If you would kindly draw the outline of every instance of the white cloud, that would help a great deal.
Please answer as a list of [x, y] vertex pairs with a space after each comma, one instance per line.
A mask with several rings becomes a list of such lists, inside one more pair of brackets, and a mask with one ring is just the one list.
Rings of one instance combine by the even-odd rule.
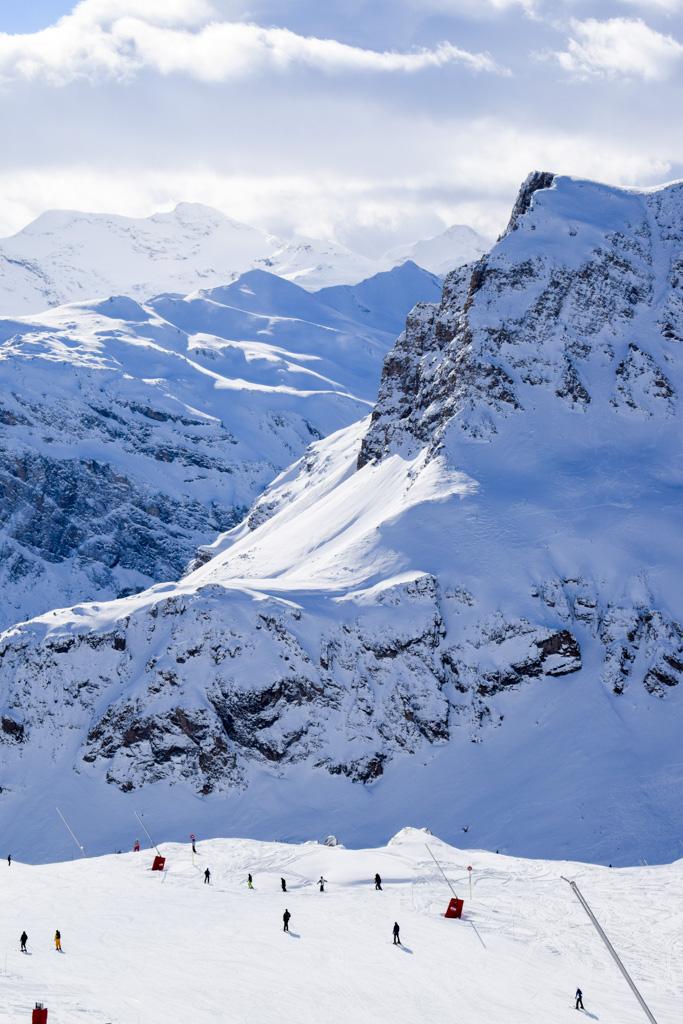
[[657, 32], [640, 19], [614, 18], [603, 21], [592, 19], [571, 21], [573, 37], [569, 39], [566, 50], [555, 54], [561, 65], [567, 70], [582, 75], [624, 76], [637, 77], [650, 81], [663, 80], [669, 77], [683, 58], [683, 45], [672, 36]]
[[[635, 152], [629, 144], [615, 145], [588, 135], [581, 137], [561, 133], [524, 131], [494, 119], [436, 122], [423, 118], [405, 117], [404, 132], [397, 131], [398, 123], [375, 127], [375, 143], [362, 167], [351, 145], [357, 132], [368, 145], [372, 125], [355, 124], [340, 141], [349, 154], [344, 164], [336, 153], [328, 160], [323, 149], [310, 148], [299, 170], [286, 171], [263, 164], [263, 169], [231, 173], [191, 163], [183, 167], [136, 167], [120, 161], [115, 167], [75, 166], [20, 167], [0, 173], [0, 234], [16, 230], [45, 209], [59, 207], [142, 216], [184, 200], [214, 205], [236, 218], [274, 232], [336, 238], [350, 245], [385, 248], [394, 242], [436, 233], [440, 226], [466, 221], [491, 236], [502, 230], [518, 187], [531, 169], [544, 169], [621, 184], [651, 183], [668, 177], [671, 165], [659, 155]], [[406, 148], [402, 141], [411, 124], [421, 147]]]
[[204, 0], [146, 0], [144, 7], [129, 0], [81, 0], [73, 12], [46, 29], [30, 34], [0, 34], [0, 79], [45, 79], [57, 85], [81, 78], [129, 78], [147, 67], [161, 74], [182, 73], [204, 81], [221, 82], [261, 70], [284, 70], [297, 64], [327, 72], [413, 72], [459, 63], [477, 71], [502, 71], [488, 54], [469, 52], [448, 42], [408, 52], [366, 49], [326, 38], [302, 35], [284, 28], [267, 28], [248, 22], [214, 20], [214, 8]]

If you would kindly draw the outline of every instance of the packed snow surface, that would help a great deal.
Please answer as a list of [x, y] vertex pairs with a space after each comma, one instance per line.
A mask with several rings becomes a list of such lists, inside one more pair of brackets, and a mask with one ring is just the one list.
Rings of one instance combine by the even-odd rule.
[[[587, 1019], [607, 1024], [641, 1024], [643, 1013], [561, 874], [577, 881], [660, 1024], [678, 1021], [683, 974], [679, 907], [683, 896], [683, 860], [666, 866], [616, 869], [564, 862], [521, 860], [486, 852], [459, 850], [418, 829], [404, 829], [383, 848], [354, 850], [309, 843], [297, 845], [230, 839], [199, 841], [195, 858], [189, 844], [164, 844], [165, 872], [151, 872], [153, 850], [33, 867], [18, 863], [2, 868], [3, 913], [0, 922], [2, 1024], [26, 1024], [36, 1000], [48, 1007], [50, 1024], [127, 1024], [172, 1022], [262, 1024], [289, 1018], [305, 1024], [423, 1024], [427, 1021], [456, 1021], [460, 1024], [575, 1024], [574, 992], [581, 987]], [[465, 904], [462, 920], [443, 917], [451, 894], [426, 848], [427, 843]], [[18, 951], [21, 931], [28, 933], [28, 955]], [[393, 922], [399, 923], [401, 946], [392, 945]], [[61, 931], [63, 953], [54, 950], [54, 930]], [[282, 916], [286, 908], [291, 914], [289, 934], [284, 934]], [[374, 890], [374, 873], [380, 873], [383, 891]], [[246, 885], [248, 872], [254, 876], [253, 892]], [[210, 885], [203, 882], [205, 868], [211, 871]], [[324, 894], [315, 883], [326, 878]], [[472, 868], [471, 899], [467, 866]]]

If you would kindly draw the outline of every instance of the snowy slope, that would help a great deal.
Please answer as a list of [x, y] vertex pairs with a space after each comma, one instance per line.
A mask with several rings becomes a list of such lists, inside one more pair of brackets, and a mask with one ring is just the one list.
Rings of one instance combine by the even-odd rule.
[[158, 292], [186, 292], [223, 285], [249, 269], [260, 268], [294, 281], [312, 291], [327, 285], [356, 283], [403, 260], [378, 264], [335, 243], [303, 238], [282, 239], [232, 219], [216, 209], [195, 203], [181, 203], [172, 211], [143, 218], [64, 211], [48, 211], [12, 237], [0, 240], [0, 315], [28, 315], [58, 304], [123, 293], [143, 302]]
[[[324, 821], [354, 842], [371, 842], [400, 826], [409, 805], [444, 836], [512, 852], [630, 863], [678, 856], [683, 817], [679, 794], [683, 643], [681, 617], [681, 389], [683, 185], [642, 192], [538, 173], [524, 183], [507, 234], [476, 267], [449, 275], [440, 305], [418, 304], [385, 364], [377, 403], [370, 417], [315, 445], [265, 492], [244, 522], [212, 545], [213, 558], [181, 581], [117, 602], [58, 611], [6, 633], [0, 645], [5, 774], [0, 817], [38, 857], [50, 852], [50, 837], [36, 837], [22, 815], [35, 821], [64, 796], [82, 813], [96, 801], [111, 830], [144, 797], [167, 836], [178, 836], [191, 807], [204, 834], [216, 834], [226, 817], [245, 835], [303, 838]], [[41, 786], [45, 763], [61, 767]]]
[[394, 248], [385, 254], [384, 261], [389, 265], [399, 265], [407, 261], [411, 261], [438, 276], [442, 277], [459, 266], [470, 263], [480, 258], [491, 247], [491, 240], [482, 235], [467, 225], [455, 224], [434, 237]]
[[[84, 1018], [96, 1024], [177, 1021], [266, 1024], [287, 1015], [301, 1022], [380, 1024], [456, 1020], [462, 1024], [503, 1021], [513, 1024], [560, 1024], [576, 1020], [573, 998], [577, 985], [582, 988], [587, 1017], [608, 1024], [640, 1024], [642, 1012], [560, 874], [576, 879], [620, 953], [660, 1024], [676, 1021], [682, 981], [679, 901], [683, 896], [683, 863], [620, 870], [560, 862], [519, 860], [480, 851], [463, 852], [419, 830], [406, 829], [381, 848], [352, 850], [309, 843], [300, 846], [235, 840], [198, 841], [194, 863], [189, 845], [164, 844], [168, 867], [162, 875], [150, 872], [152, 851], [34, 867], [16, 862], [2, 873], [7, 906], [0, 922], [3, 997], [0, 1018], [3, 1024], [25, 1024], [36, 999], [48, 1006], [50, 1024], [68, 1024]], [[430, 847], [465, 900], [464, 918], [450, 921], [442, 917], [450, 895], [424, 844]], [[400, 923], [402, 946], [394, 948], [391, 935], [394, 921]], [[56, 953], [51, 942], [56, 927], [61, 931], [63, 954]], [[283, 909], [291, 912], [290, 935], [282, 933]], [[18, 938], [26, 929], [29, 955], [20, 954]], [[376, 871], [383, 877], [383, 891], [376, 892], [371, 882]], [[471, 901], [466, 878], [468, 864], [473, 867]], [[328, 882], [324, 894], [314, 884], [322, 874]], [[202, 884], [205, 865], [212, 871], [211, 885]], [[280, 875], [288, 880], [288, 894], [280, 892]], [[249, 871], [255, 880], [253, 892], [245, 884]]]
[[390, 317], [391, 327], [397, 336], [403, 329], [406, 317], [413, 305], [406, 307], [406, 298], [422, 292], [421, 301], [439, 302], [443, 284], [438, 277], [424, 270], [414, 262], [407, 261], [386, 272], [381, 272], [352, 286], [334, 286], [321, 289], [317, 293], [318, 298], [353, 320], [364, 323], [368, 326], [386, 329]]
[[[160, 296], [144, 306], [124, 297], [66, 306], [27, 320], [0, 320], [0, 478], [3, 500], [0, 516], [0, 582], [3, 594], [1, 625], [77, 600], [113, 597], [181, 574], [199, 546], [238, 521], [269, 481], [312, 441], [363, 415], [376, 391], [382, 357], [393, 341], [397, 304], [405, 314], [416, 298], [433, 296], [435, 280], [424, 271], [411, 272], [409, 281], [400, 269], [374, 278], [368, 306], [354, 307], [355, 291], [348, 289], [347, 314], [297, 286], [262, 271], [250, 271], [231, 285], [184, 296]], [[335, 293], [343, 306], [344, 286]]]

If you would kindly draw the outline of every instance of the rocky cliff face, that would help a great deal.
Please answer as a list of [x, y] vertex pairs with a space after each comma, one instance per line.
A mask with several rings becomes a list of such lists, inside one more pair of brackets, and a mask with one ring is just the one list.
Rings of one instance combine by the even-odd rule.
[[571, 190], [548, 173], [534, 173], [521, 188], [505, 237], [475, 265], [459, 268], [448, 276], [440, 305], [421, 304], [410, 314], [405, 333], [387, 358], [378, 400], [359, 460], [360, 466], [393, 450], [410, 451], [425, 443], [436, 451], [451, 425], [475, 440], [485, 440], [501, 429], [501, 422], [532, 407], [539, 393], [556, 397], [579, 414], [592, 402], [634, 416], [667, 419], [675, 415], [677, 391], [671, 376], [683, 327], [683, 281], [681, 274], [683, 184], [650, 193], [619, 192], [589, 183], [573, 183]]
[[418, 305], [386, 361], [377, 405], [368, 419], [318, 443], [263, 494], [245, 521], [206, 550], [207, 562], [181, 581], [113, 603], [66, 609], [6, 632], [0, 643], [3, 749], [9, 790], [28, 786], [36, 752], [64, 764], [68, 785], [149, 796], [160, 819], [171, 823], [168, 792], [202, 795], [207, 829], [228, 807], [253, 833], [275, 827], [280, 801], [294, 819], [307, 808], [334, 805], [347, 833], [365, 840], [410, 805], [427, 822], [451, 835], [456, 817], [475, 844], [611, 859], [672, 855], [683, 820], [675, 794], [683, 687], [683, 630], [680, 619], [681, 438], [680, 271], [683, 190], [677, 185], [644, 194], [541, 175], [524, 185], [507, 233], [482, 262], [449, 275], [439, 305]]

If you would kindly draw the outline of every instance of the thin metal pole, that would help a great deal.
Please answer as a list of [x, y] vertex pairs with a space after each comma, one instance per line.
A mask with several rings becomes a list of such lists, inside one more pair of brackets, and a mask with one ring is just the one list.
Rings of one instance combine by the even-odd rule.
[[453, 896], [457, 899], [457, 894], [451, 883], [445, 874], [441, 866], [428, 845], [425, 844], [426, 848], [453, 894]]
[[591, 921], [594, 927], [632, 991], [651, 1024], [657, 1024], [656, 1020], [626, 969], [613, 946], [575, 882], [561, 876], [569, 885]]
[[85, 851], [83, 845], [79, 841], [72, 830], [64, 816], [58, 807], [56, 807], [56, 810], [65, 827], [79, 850], [84, 857], [85, 855]]
[[151, 845], [156, 849], [158, 855], [161, 856], [158, 848], [154, 842], [141, 817], [135, 810], [134, 812], [135, 816], [143, 829], [149, 840]]

